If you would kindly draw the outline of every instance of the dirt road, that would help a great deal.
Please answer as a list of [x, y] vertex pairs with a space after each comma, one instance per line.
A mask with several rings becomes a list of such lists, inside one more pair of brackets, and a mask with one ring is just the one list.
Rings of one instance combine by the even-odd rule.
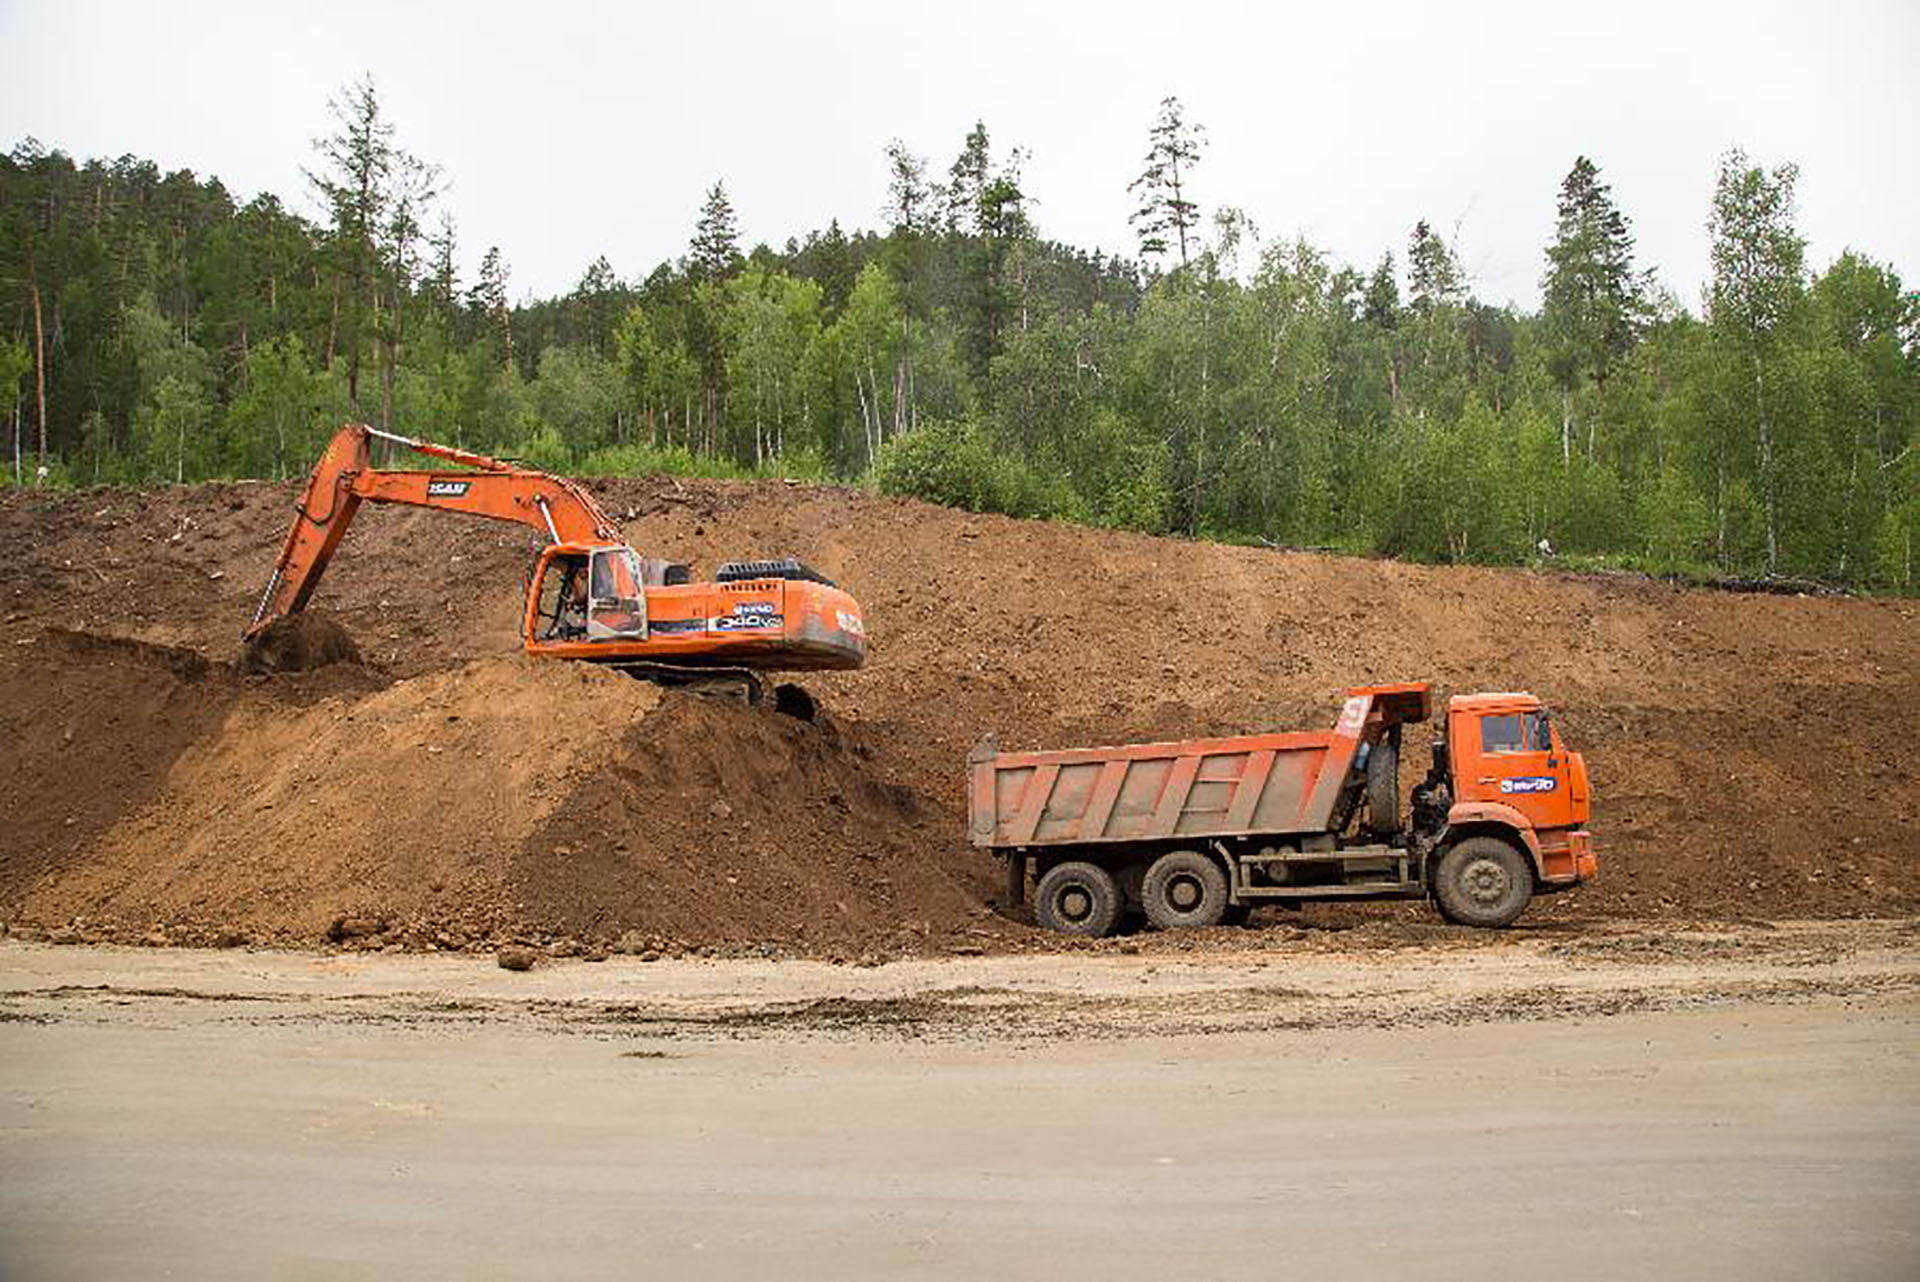
[[1920, 951], [1914, 922], [1642, 930], [1453, 947], [952, 959], [864, 968], [797, 962], [569, 962], [514, 976], [469, 958], [97, 949], [0, 944], [0, 1273], [10, 1278], [164, 1276], [1059, 1277], [1912, 1278], [1920, 1262]]

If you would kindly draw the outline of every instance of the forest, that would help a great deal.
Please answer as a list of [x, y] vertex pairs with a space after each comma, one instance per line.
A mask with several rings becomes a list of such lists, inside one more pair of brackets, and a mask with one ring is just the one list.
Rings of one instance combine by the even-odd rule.
[[1142, 128], [1140, 174], [1113, 198], [1131, 212], [1137, 257], [1113, 257], [1050, 240], [1036, 223], [1021, 149], [997, 147], [982, 122], [945, 167], [895, 142], [875, 151], [891, 182], [880, 228], [807, 230], [778, 246], [744, 246], [724, 182], [688, 196], [688, 248], [637, 280], [597, 258], [562, 297], [515, 299], [507, 254], [489, 247], [470, 281], [438, 167], [407, 151], [370, 78], [343, 87], [307, 162], [308, 190], [239, 203], [218, 179], [132, 157], [80, 161], [29, 138], [0, 159], [0, 386], [7, 388], [8, 486], [154, 485], [303, 474], [334, 427], [352, 420], [576, 474], [774, 476], [858, 484], [962, 507], [1172, 535], [1450, 562], [1557, 564], [1703, 577], [1770, 577], [1910, 593], [1920, 501], [1920, 300], [1888, 265], [1853, 249], [1814, 265], [1796, 223], [1796, 167], [1725, 154], [1706, 210], [1713, 278], [1695, 310], [1675, 298], [1636, 257], [1631, 219], [1593, 162], [1573, 157], [1542, 239], [1540, 308], [1494, 307], [1474, 298], [1455, 243], [1411, 209], [1407, 242], [1356, 266], [1299, 239], [1265, 239], [1242, 212], [1193, 200], [1207, 135], [1172, 98]]

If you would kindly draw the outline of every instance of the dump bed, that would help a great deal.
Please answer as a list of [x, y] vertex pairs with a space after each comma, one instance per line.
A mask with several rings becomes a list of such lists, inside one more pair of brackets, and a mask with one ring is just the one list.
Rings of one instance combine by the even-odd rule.
[[1425, 682], [1353, 688], [1332, 731], [1319, 733], [1282, 733], [1068, 750], [1001, 753], [984, 744], [969, 757], [969, 836], [974, 845], [999, 849], [1327, 831], [1361, 745], [1377, 742], [1391, 725], [1425, 719], [1429, 711], [1428, 687]]

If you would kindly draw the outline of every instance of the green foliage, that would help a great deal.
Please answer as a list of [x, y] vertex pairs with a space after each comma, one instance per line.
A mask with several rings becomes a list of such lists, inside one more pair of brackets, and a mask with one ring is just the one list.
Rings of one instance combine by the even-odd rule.
[[966, 422], [929, 423], [887, 442], [879, 452], [874, 471], [877, 487], [884, 494], [915, 498], [978, 512], [993, 512], [1017, 517], [1082, 519], [1086, 508], [1062, 481], [1042, 476], [1017, 456], [996, 449], [988, 433], [978, 423]]
[[[1458, 249], [1426, 223], [1364, 271], [1303, 242], [1265, 242], [1229, 208], [1204, 227], [1188, 187], [1200, 131], [1166, 103], [1134, 201], [1144, 248], [1183, 265], [1164, 274], [1047, 240], [1035, 226], [1019, 148], [996, 152], [978, 123], [945, 168], [892, 143], [886, 233], [827, 226], [743, 253], [732, 205], [718, 183], [708, 193], [684, 257], [631, 280], [597, 257], [562, 295], [514, 302], [505, 256], [493, 247], [465, 283], [450, 218], [431, 219], [435, 173], [401, 149], [369, 82], [345, 90], [312, 167], [322, 220], [309, 222], [267, 195], [238, 207], [220, 182], [130, 159], [81, 163], [27, 143], [0, 159], [0, 390], [10, 458], [34, 482], [43, 356], [49, 484], [149, 484], [223, 476], [295, 477], [346, 419], [583, 474], [757, 477], [853, 481], [975, 510], [1086, 521], [1116, 528], [1464, 562], [1542, 562], [1715, 574], [1791, 573], [1910, 593], [1920, 467], [1920, 301], [1889, 267], [1855, 251], [1810, 274], [1794, 213], [1794, 170], [1725, 158], [1709, 213], [1715, 274], [1705, 315], [1694, 317], [1637, 272], [1627, 216], [1584, 158], [1562, 184], [1538, 314], [1473, 298]], [[32, 323], [36, 300], [50, 324], [41, 350]]]
[[572, 471], [573, 455], [561, 433], [551, 426], [540, 426], [507, 452], [508, 456], [536, 469], [557, 473]]
[[1681, 468], [1671, 464], [1660, 471], [1656, 484], [1643, 495], [1640, 520], [1644, 535], [1644, 550], [1650, 564], [1701, 574], [1712, 553], [1712, 509]]

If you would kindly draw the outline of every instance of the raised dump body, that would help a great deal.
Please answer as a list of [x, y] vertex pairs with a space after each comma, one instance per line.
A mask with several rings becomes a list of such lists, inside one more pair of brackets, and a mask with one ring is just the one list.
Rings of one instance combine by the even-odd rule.
[[1433, 896], [1450, 920], [1484, 926], [1510, 924], [1534, 894], [1566, 888], [1593, 876], [1595, 863], [1585, 822], [1590, 794], [1583, 759], [1565, 748], [1540, 701], [1526, 692], [1452, 698], [1427, 778], [1413, 792], [1409, 819], [1402, 816], [1398, 777], [1402, 725], [1430, 717], [1430, 692], [1425, 682], [1352, 688], [1330, 732], [1280, 733], [1078, 749], [1001, 753], [985, 741], [969, 756], [969, 840], [1007, 858], [1009, 899], [1020, 903], [1033, 870], [1036, 920], [1054, 929], [1089, 935], [1107, 934], [1131, 905], [1159, 926], [1210, 926], [1259, 902]]
[[1403, 684], [1352, 689], [1333, 730], [1319, 733], [1280, 733], [1112, 747], [998, 754], [985, 744], [971, 756], [970, 835], [973, 844], [996, 848], [1328, 832], [1348, 789], [1356, 757], [1403, 722], [1425, 720], [1430, 711], [1426, 684]]

